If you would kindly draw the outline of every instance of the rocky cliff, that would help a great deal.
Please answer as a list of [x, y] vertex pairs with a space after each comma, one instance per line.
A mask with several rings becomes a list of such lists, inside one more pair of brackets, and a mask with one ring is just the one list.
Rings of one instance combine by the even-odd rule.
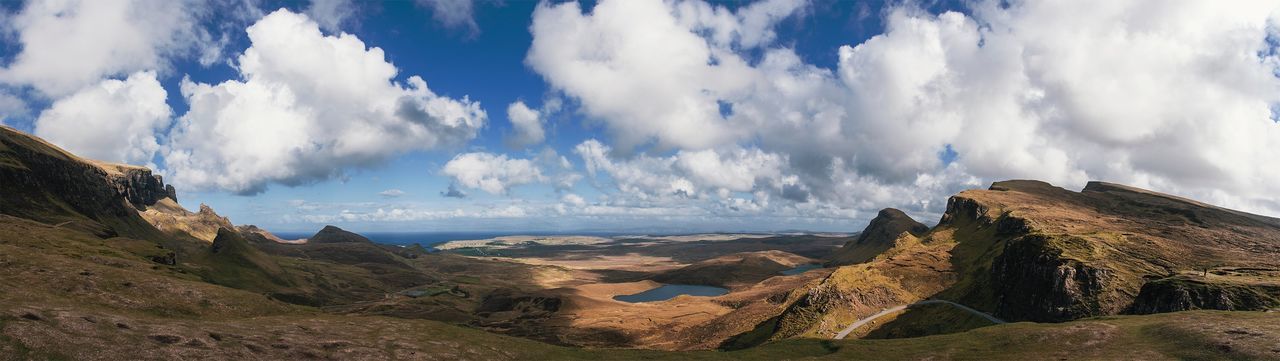
[[171, 195], [172, 187], [165, 186], [159, 177], [142, 168], [100, 163], [78, 157], [42, 140], [0, 125], [0, 184], [5, 184], [5, 190], [0, 199], [0, 213], [78, 229], [91, 230], [100, 236], [129, 235], [136, 238], [157, 239], [161, 235], [137, 214], [137, 210], [153, 204], [160, 199]]
[[163, 179], [160, 175], [153, 175], [149, 168], [126, 165], [96, 162], [94, 164], [106, 171], [105, 178], [121, 197], [125, 198], [129, 203], [139, 210], [143, 210], [165, 198], [177, 201], [176, 191], [173, 186], [164, 184]]
[[[1011, 320], [1062, 321], [1134, 311], [1162, 312], [1201, 308], [1262, 309], [1278, 306], [1273, 300], [1251, 298], [1257, 291], [1267, 295], [1266, 285], [1276, 280], [1274, 270], [1280, 270], [1280, 220], [1229, 210], [1173, 196], [1107, 183], [1093, 182], [1077, 193], [1036, 181], [1011, 181], [995, 183], [989, 190], [965, 191], [951, 198], [946, 215], [934, 233], [957, 241], [954, 262], [964, 271], [962, 281], [942, 294]], [[1190, 296], [1183, 302], [1160, 302], [1170, 285], [1186, 283], [1163, 281], [1175, 277], [1194, 277], [1198, 270], [1221, 269], [1252, 270], [1209, 277], [1200, 276], [1198, 289], [1226, 300], [1206, 302], [1204, 297]], [[1236, 290], [1251, 289], [1247, 292], [1214, 292], [1207, 289]], [[960, 255], [980, 255], [966, 258]]]
[[1202, 309], [1221, 310], [1263, 310], [1280, 306], [1280, 283], [1273, 280], [1255, 279], [1250, 282], [1233, 282], [1229, 280], [1215, 280], [1226, 274], [1223, 271], [1214, 274], [1206, 273], [1199, 275], [1190, 274], [1149, 281], [1145, 283], [1128, 311], [1135, 314], [1148, 314]]

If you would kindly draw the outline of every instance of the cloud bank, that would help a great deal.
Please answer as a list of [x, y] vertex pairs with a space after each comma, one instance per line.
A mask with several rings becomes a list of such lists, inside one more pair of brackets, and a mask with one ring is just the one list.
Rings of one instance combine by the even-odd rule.
[[[459, 154], [443, 166], [443, 173], [454, 178], [457, 183], [469, 188], [480, 189], [491, 194], [505, 194], [513, 186], [538, 182], [545, 179], [540, 168], [532, 161], [525, 159], [510, 159], [506, 155], [479, 152]], [[451, 189], [449, 193], [454, 193], [455, 189]]]
[[[1219, 204], [1272, 214], [1280, 213], [1280, 166], [1273, 154], [1280, 144], [1280, 129], [1271, 112], [1280, 99], [1276, 45], [1278, 15], [1274, 1], [1238, 2], [1229, 6], [1200, 2], [1048, 1], [975, 2], [970, 15], [954, 12], [933, 15], [904, 5], [884, 13], [885, 32], [860, 44], [841, 46], [834, 70], [810, 65], [785, 44], [776, 43], [771, 28], [804, 8], [801, 1], [763, 1], [732, 10], [698, 1], [603, 1], [590, 10], [575, 2], [542, 5], [534, 13], [534, 41], [525, 61], [553, 87], [581, 104], [580, 111], [603, 122], [621, 153], [610, 156], [601, 142], [589, 140], [576, 148], [589, 170], [611, 173], [618, 194], [640, 200], [663, 194], [697, 195], [710, 188], [751, 193], [754, 203], [788, 198], [784, 211], [817, 212], [823, 209], [867, 212], [885, 206], [902, 207], [920, 214], [937, 214], [947, 193], [1001, 179], [1036, 178], [1075, 188], [1092, 179], [1115, 181], [1210, 200]], [[645, 156], [644, 152], [667, 153], [676, 150], [672, 157]]]

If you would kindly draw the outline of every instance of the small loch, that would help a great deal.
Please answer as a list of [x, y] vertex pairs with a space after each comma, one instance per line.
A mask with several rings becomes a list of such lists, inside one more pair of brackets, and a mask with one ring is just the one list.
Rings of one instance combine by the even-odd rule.
[[632, 303], [652, 302], [668, 300], [677, 296], [682, 295], [709, 297], [720, 296], [728, 293], [729, 289], [709, 286], [668, 284], [639, 293], [628, 295], [621, 295], [613, 297], [615, 300]]
[[779, 272], [783, 275], [794, 275], [806, 272], [810, 270], [821, 268], [821, 264], [805, 264], [790, 269]]

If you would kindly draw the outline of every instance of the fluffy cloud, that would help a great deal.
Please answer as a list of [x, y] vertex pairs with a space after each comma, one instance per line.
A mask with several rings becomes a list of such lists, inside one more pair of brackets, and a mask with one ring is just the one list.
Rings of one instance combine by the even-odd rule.
[[726, 154], [710, 150], [680, 152], [676, 157], [676, 166], [687, 173], [692, 178], [711, 187], [721, 188], [737, 192], [747, 192], [753, 190], [762, 181], [769, 181], [782, 178], [785, 159], [777, 154], [765, 153], [758, 149], [737, 149]]
[[545, 133], [543, 127], [543, 117], [540, 112], [530, 108], [521, 101], [517, 101], [509, 105], [507, 109], [507, 115], [513, 127], [514, 133], [507, 138], [508, 145], [515, 148], [520, 148], [541, 143], [545, 140]]
[[[680, 151], [673, 157], [637, 157], [620, 164], [602, 154], [603, 144], [589, 142], [577, 147], [590, 171], [608, 171], [623, 193], [693, 193], [701, 188], [747, 189], [747, 174], [759, 174], [782, 185], [752, 198], [759, 203], [773, 196], [803, 201], [784, 211], [869, 210], [892, 205], [936, 214], [947, 192], [1003, 178], [1038, 178], [1075, 188], [1092, 179], [1116, 181], [1192, 196], [1228, 206], [1279, 214], [1280, 172], [1273, 153], [1280, 145], [1280, 129], [1271, 112], [1280, 101], [1276, 39], [1279, 7], [1271, 1], [1212, 3], [1034, 1], [978, 2], [969, 15], [953, 12], [934, 15], [905, 6], [885, 12], [886, 33], [839, 49], [836, 69], [826, 69], [805, 63], [792, 49], [773, 43], [772, 27], [801, 8], [787, 1], [760, 2], [732, 11], [696, 0], [669, 1], [603, 1], [586, 14], [576, 2], [540, 6], [534, 13], [533, 44], [525, 61], [556, 89], [581, 103], [581, 111], [602, 121], [622, 151], [647, 143]], [[746, 165], [736, 168], [717, 163], [709, 150], [720, 156], [733, 154]]]
[[144, 70], [167, 69], [169, 57], [197, 50], [211, 37], [196, 25], [195, 14], [203, 14], [205, 3], [194, 1], [143, 0], [80, 0], [52, 1], [35, 0], [27, 2], [21, 12], [4, 20], [4, 30], [15, 32], [22, 49], [8, 65], [0, 69], [0, 81], [11, 84], [31, 86], [49, 96], [60, 97], [96, 83], [105, 77], [122, 75]]
[[780, 192], [785, 185], [795, 183], [795, 177], [784, 173], [786, 159], [780, 155], [766, 153], [758, 149], [735, 149], [727, 151], [706, 150], [696, 151], [680, 151], [673, 155], [665, 157], [656, 157], [643, 154], [635, 155], [627, 159], [615, 159], [612, 148], [594, 139], [590, 139], [575, 147], [575, 152], [581, 157], [588, 172], [594, 177], [603, 174], [608, 176], [620, 191], [643, 201], [653, 201], [667, 203], [714, 196], [724, 199], [730, 198], [735, 193], [762, 191]]
[[87, 87], [71, 95], [54, 102], [49, 109], [43, 111], [35, 123], [35, 134], [55, 143], [78, 155], [97, 160], [144, 165], [150, 164], [159, 147], [155, 134], [170, 123], [171, 110], [165, 101], [167, 94], [156, 79], [156, 73], [152, 71], [134, 73], [124, 80], [105, 80], [96, 85]]
[[564, 195], [561, 199], [562, 202], [577, 207], [583, 207], [587, 204], [586, 200], [575, 194], [569, 193]]
[[215, 188], [246, 194], [261, 192], [271, 182], [295, 185], [326, 179], [342, 173], [347, 168], [368, 166], [407, 151], [457, 145], [473, 138], [488, 118], [477, 102], [436, 95], [418, 75], [409, 77], [406, 85], [393, 81], [398, 71], [379, 47], [370, 48], [352, 34], [324, 36], [316, 23], [304, 16], [282, 9], [267, 15], [246, 30], [251, 44], [237, 59], [241, 79], [211, 85], [184, 80], [181, 89], [190, 106], [171, 132], [165, 160], [174, 183], [201, 189]]
[[457, 183], [469, 188], [479, 189], [492, 194], [506, 194], [509, 189], [514, 186], [538, 182], [546, 179], [533, 161], [526, 159], [511, 159], [504, 155], [478, 152], [459, 154], [443, 166], [443, 173], [454, 178]]
[[533, 69], [543, 75], [554, 87], [580, 99], [584, 112], [607, 122], [617, 143], [626, 149], [654, 139], [664, 146], [703, 148], [737, 138], [733, 127], [728, 127], [720, 112], [719, 98], [730, 96], [751, 81], [751, 68], [738, 57], [710, 47], [707, 42], [697, 31], [702, 25], [687, 23], [673, 14], [674, 9], [659, 1], [609, 1], [597, 5], [589, 16], [584, 14], [576, 1], [549, 6], [544, 3], [537, 8], [531, 28], [534, 39], [526, 60]]

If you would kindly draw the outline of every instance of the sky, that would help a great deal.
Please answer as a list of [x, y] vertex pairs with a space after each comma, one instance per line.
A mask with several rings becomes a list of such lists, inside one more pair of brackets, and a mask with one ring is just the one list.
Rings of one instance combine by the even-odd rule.
[[1093, 179], [1127, 184], [1266, 215], [1280, 217], [1280, 1], [895, 1], [777, 0], [715, 2], [692, 0], [515, 1], [483, 0], [350, 1], [158, 0], [34, 0], [0, 2], [0, 123], [30, 132], [87, 158], [149, 166], [177, 188], [179, 201], [190, 210], [205, 203], [238, 224], [254, 224], [281, 232], [308, 232], [330, 224], [358, 231], [636, 231], [660, 233], [719, 231], [856, 231], [885, 206], [898, 208], [927, 223], [937, 222], [951, 194], [1006, 179], [1038, 179], [1075, 191]]

